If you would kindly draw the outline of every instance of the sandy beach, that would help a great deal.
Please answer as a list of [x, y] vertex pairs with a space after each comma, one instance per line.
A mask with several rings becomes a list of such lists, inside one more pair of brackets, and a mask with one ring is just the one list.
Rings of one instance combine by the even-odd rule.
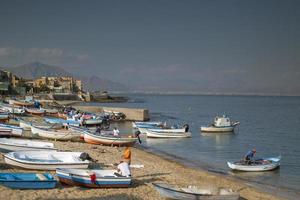
[[[13, 190], [0, 185], [0, 199], [83, 199], [87, 200], [98, 199], [154, 199], [163, 199], [150, 184], [154, 182], [166, 182], [185, 186], [189, 185], [206, 186], [213, 185], [219, 187], [229, 187], [240, 192], [242, 199], [270, 199], [274, 200], [279, 198], [258, 190], [245, 184], [244, 182], [223, 176], [210, 173], [203, 170], [189, 168], [173, 161], [168, 160], [149, 152], [132, 147], [132, 164], [142, 164], [145, 168], [136, 169], [132, 169], [132, 173], [134, 181], [132, 187], [128, 188], [114, 189], [92, 189], [68, 186], [58, 184], [56, 189], [46, 190]], [[63, 142], [53, 141], [58, 149], [72, 151], [83, 151], [87, 153], [98, 162], [91, 164], [90, 168], [112, 168], [112, 164], [118, 162], [123, 152], [124, 148], [120, 147], [111, 147], [94, 145], [78, 142]], [[17, 169], [5, 164], [2, 156], [0, 162], [1, 172], [28, 172], [28, 170]]]

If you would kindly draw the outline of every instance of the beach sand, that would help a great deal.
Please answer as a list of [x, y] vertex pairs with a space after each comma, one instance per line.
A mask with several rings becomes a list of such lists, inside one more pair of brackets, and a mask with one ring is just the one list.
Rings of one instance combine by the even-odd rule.
[[[132, 169], [132, 173], [134, 181], [130, 188], [110, 189], [92, 189], [69, 186], [63, 186], [59, 182], [56, 189], [46, 190], [13, 190], [0, 185], [0, 199], [82, 199], [86, 200], [99, 199], [147, 199], [152, 200], [163, 199], [150, 184], [154, 182], [166, 182], [186, 186], [190, 185], [203, 186], [207, 186], [211, 185], [219, 187], [229, 187], [240, 192], [242, 199], [280, 199], [271, 195], [247, 185], [241, 181], [221, 175], [215, 174], [202, 170], [190, 168], [140, 149], [132, 147], [132, 164], [142, 164], [145, 168], [136, 169]], [[110, 147], [77, 142], [65, 142], [53, 141], [56, 147], [61, 150], [80, 151], [87, 152], [90, 156], [98, 161], [90, 166], [96, 168], [104, 167], [109, 169], [113, 168], [111, 164], [119, 162], [121, 156], [125, 148], [115, 147]], [[17, 169], [5, 164], [1, 156], [0, 163], [1, 172], [33, 172], [33, 171]]]

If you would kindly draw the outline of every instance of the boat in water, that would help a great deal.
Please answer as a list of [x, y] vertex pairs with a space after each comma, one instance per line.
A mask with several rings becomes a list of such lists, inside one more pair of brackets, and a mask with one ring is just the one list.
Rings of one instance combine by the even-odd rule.
[[227, 162], [228, 167], [232, 169], [233, 170], [242, 171], [253, 172], [268, 171], [273, 170], [279, 167], [280, 165], [281, 156], [277, 156], [279, 157], [274, 157], [257, 159], [253, 161], [252, 160], [249, 164], [243, 161], [231, 162]]
[[13, 166], [27, 169], [44, 170], [56, 170], [56, 168], [80, 168], [84, 169], [88, 168], [89, 162], [83, 155], [87, 153], [79, 152], [67, 152], [45, 151], [18, 151], [16, 152], [11, 152], [4, 155], [4, 159], [5, 163]]
[[222, 117], [216, 116], [218, 117], [215, 117], [213, 124], [209, 126], [202, 126], [201, 129], [202, 132], [230, 132], [234, 131], [234, 128], [240, 123], [238, 122], [231, 122], [230, 118], [224, 115]]
[[184, 138], [191, 137], [191, 133], [189, 132], [171, 132], [173, 131], [169, 132], [165, 131], [162, 132], [158, 131], [154, 131], [151, 129], [145, 129], [145, 134], [146, 132], [147, 137], [152, 138]]
[[132, 127], [137, 129], [138, 128], [153, 128], [158, 127], [163, 125], [163, 123], [161, 122], [152, 121], [150, 122], [142, 122], [134, 121], [136, 122], [132, 122]]
[[58, 149], [54, 148], [54, 144], [52, 143], [47, 142], [30, 140], [26, 139], [20, 139], [4, 138], [0, 138], [0, 150], [7, 152], [13, 151], [17, 151], [36, 150], [56, 150]]
[[10, 188], [13, 189], [51, 189], [56, 187], [57, 182], [51, 174], [47, 173], [0, 173], [0, 184]]
[[125, 177], [120, 175], [116, 173], [116, 170], [93, 170], [71, 169], [56, 169], [56, 174], [60, 182], [66, 184], [76, 186], [80, 186], [92, 188], [119, 188], [128, 187], [131, 185], [132, 179], [131, 177]]
[[152, 183], [152, 184], [157, 191], [158, 191], [160, 195], [166, 198], [173, 199], [184, 200], [182, 199], [189, 200], [238, 200], [240, 197], [239, 193], [235, 192], [232, 190], [228, 188], [204, 188], [193, 186], [184, 187], [180, 187], [175, 185], [171, 185], [166, 183]]

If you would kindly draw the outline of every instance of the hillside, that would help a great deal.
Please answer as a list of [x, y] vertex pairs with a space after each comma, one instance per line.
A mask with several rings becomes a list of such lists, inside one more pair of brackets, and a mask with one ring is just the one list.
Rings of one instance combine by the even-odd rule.
[[101, 78], [97, 76], [94, 75], [90, 77], [86, 76], [87, 77], [77, 76], [67, 71], [60, 67], [44, 64], [40, 62], [34, 62], [30, 63], [14, 67], [8, 68], [5, 69], [20, 77], [22, 77], [26, 79], [34, 79], [38, 78], [42, 76], [72, 76], [78, 79], [82, 80], [84, 90], [95, 91], [105, 91], [103, 90], [112, 91], [127, 91], [128, 89], [126, 86], [120, 83]]

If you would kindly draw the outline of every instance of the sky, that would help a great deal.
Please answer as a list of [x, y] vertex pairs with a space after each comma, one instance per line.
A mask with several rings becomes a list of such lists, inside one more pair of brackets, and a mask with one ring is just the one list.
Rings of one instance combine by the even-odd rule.
[[73, 73], [87, 76], [96, 75], [103, 78], [118, 82], [130, 87], [132, 91], [210, 93], [277, 94], [300, 95], [300, 1], [296, 0], [185, 0], [92, 0], [82, 1], [74, 0], [70, 1], [64, 0], [17, 0], [0, 0], [0, 66], [10, 67], [36, 61], [52, 65], [60, 66]]

